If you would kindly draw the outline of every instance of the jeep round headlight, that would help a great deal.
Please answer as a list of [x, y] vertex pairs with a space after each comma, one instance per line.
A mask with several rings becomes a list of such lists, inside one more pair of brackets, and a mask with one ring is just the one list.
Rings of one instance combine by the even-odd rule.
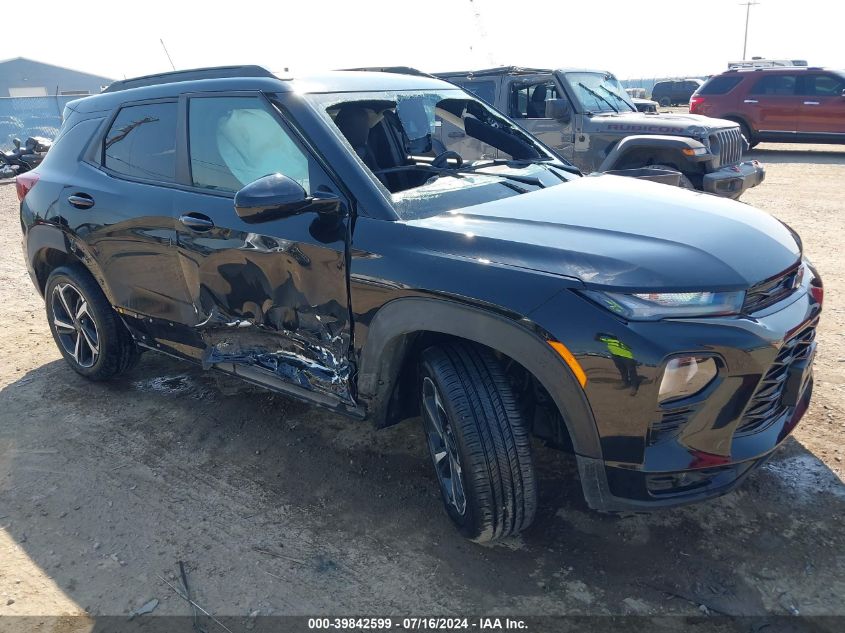
[[744, 291], [722, 292], [637, 293], [631, 294], [594, 291], [590, 290], [582, 293], [589, 298], [611, 311], [629, 320], [653, 320], [676, 317], [694, 317], [737, 314], [741, 309], [745, 295]]
[[673, 358], [667, 363], [659, 389], [658, 400], [661, 403], [694, 395], [708, 386], [715, 378], [718, 373], [718, 369], [715, 360], [711, 357], [701, 357], [689, 356]]

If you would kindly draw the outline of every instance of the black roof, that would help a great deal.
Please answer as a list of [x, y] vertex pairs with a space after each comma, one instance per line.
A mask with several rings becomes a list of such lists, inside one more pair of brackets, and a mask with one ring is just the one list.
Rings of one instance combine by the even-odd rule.
[[83, 112], [106, 111], [128, 101], [174, 97], [184, 93], [197, 92], [242, 90], [257, 90], [270, 93], [297, 92], [304, 93], [375, 92], [405, 90], [454, 88], [454, 86], [424, 73], [412, 74], [394, 72], [336, 71], [294, 78], [280, 78], [264, 68], [257, 66], [224, 66], [162, 73], [115, 82], [100, 94], [73, 101], [68, 104], [71, 109]]
[[192, 81], [206, 79], [211, 79], [243, 77], [265, 77], [276, 78], [274, 74], [260, 66], [253, 65], [210, 67], [180, 71], [174, 71], [149, 75], [113, 82], [102, 92], [107, 93], [129, 89], [185, 81]]

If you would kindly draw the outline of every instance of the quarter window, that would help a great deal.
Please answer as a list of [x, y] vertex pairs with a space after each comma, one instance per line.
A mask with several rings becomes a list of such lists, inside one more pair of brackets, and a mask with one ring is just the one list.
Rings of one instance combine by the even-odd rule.
[[175, 182], [175, 148], [177, 108], [176, 103], [156, 103], [125, 107], [121, 109], [111, 126], [104, 142], [103, 161], [105, 167], [119, 174], [137, 178], [167, 182]]
[[489, 81], [468, 81], [459, 85], [466, 91], [474, 95], [488, 104], [493, 106], [495, 99], [495, 82]]
[[796, 76], [792, 75], [769, 75], [761, 78], [755, 83], [750, 94], [759, 95], [765, 95], [788, 96], [795, 94], [796, 80]]
[[732, 90], [741, 81], [742, 77], [733, 75], [735, 76], [721, 76], [715, 77], [706, 82], [698, 91], [699, 95], [718, 95], [725, 94]]
[[189, 100], [189, 147], [192, 184], [197, 187], [230, 192], [236, 191], [245, 185], [269, 174], [280, 173], [296, 181], [309, 191], [309, 163], [307, 155], [275, 117], [266, 103], [260, 97], [200, 97]]

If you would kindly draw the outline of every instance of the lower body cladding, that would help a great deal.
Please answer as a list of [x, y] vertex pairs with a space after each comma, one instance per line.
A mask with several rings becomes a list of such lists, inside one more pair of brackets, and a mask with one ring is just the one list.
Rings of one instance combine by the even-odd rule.
[[721, 196], [737, 198], [748, 189], [761, 184], [765, 178], [765, 168], [756, 160], [742, 162], [732, 165], [722, 167], [712, 172], [704, 174], [702, 182], [702, 188], [705, 192]]
[[[722, 317], [626, 323], [610, 315], [587, 314], [578, 327], [590, 328], [581, 335], [593, 343], [576, 354], [588, 378], [585, 390], [595, 420], [567, 420], [567, 425], [595, 424], [601, 454], [576, 453], [585, 498], [591, 508], [604, 511], [639, 511], [688, 503], [724, 494], [740, 483], [756, 467], [764, 463], [792, 431], [808, 408], [813, 386], [812, 363], [815, 350], [815, 331], [821, 306], [810, 293], [799, 292], [754, 316]], [[540, 310], [561, 310], [563, 306], [548, 305]], [[588, 301], [576, 295], [569, 300]], [[694, 385], [685, 391], [684, 384]]]

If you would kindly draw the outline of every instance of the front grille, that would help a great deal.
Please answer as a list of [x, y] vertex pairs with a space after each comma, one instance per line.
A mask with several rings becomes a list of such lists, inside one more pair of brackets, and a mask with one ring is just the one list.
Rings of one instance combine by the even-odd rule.
[[781, 401], [790, 366], [795, 362], [804, 360], [811, 354], [816, 330], [816, 320], [782, 345], [773, 363], [760, 382], [736, 430], [735, 435], [749, 435], [763, 430], [787, 412], [788, 408]]
[[743, 306], [743, 313], [751, 314], [776, 303], [785, 298], [797, 289], [801, 284], [804, 272], [803, 265], [797, 264], [786, 271], [753, 286], [747, 291]]
[[726, 166], [738, 164], [742, 158], [743, 144], [742, 135], [738, 127], [716, 131], [710, 138], [712, 149], [718, 149], [720, 160], [720, 166]]

